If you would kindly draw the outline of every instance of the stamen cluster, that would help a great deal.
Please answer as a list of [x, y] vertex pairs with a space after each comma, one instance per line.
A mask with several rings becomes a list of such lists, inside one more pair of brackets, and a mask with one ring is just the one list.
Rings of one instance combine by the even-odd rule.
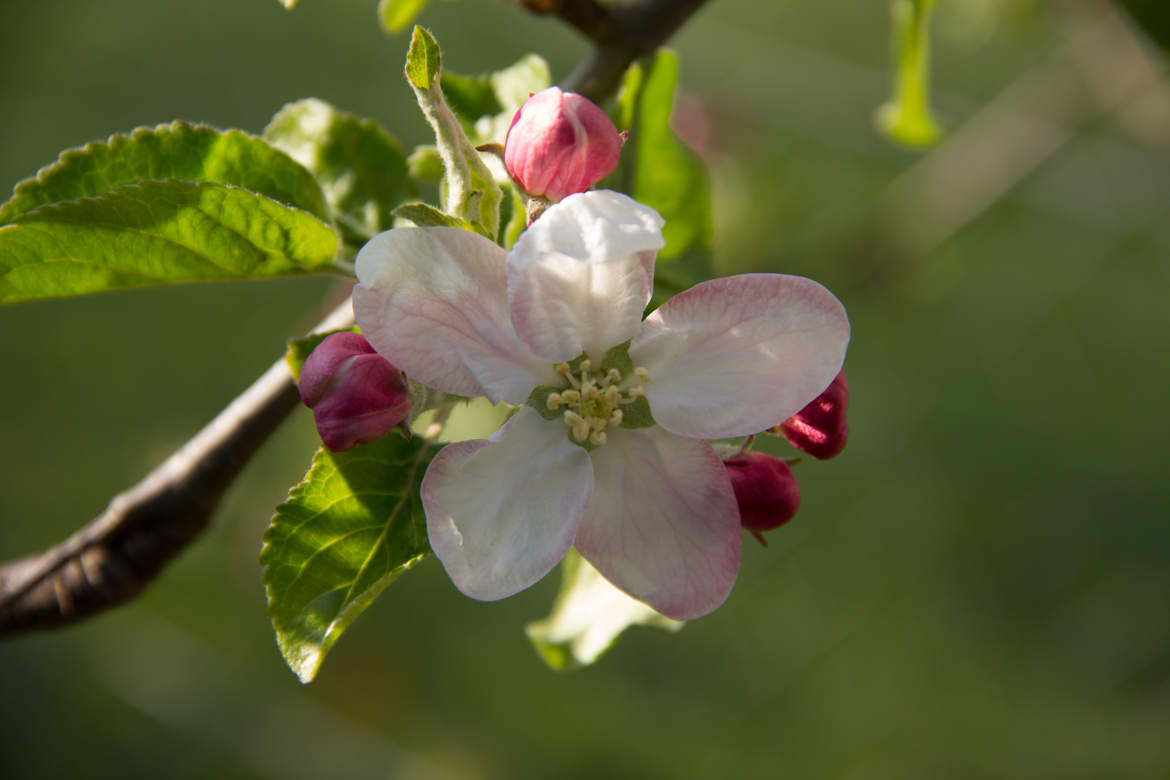
[[621, 406], [635, 403], [645, 392], [644, 384], [650, 381], [649, 371], [642, 367], [634, 368], [633, 377], [624, 378], [617, 368], [594, 370], [592, 361], [585, 357], [579, 364], [575, 372], [568, 362], [557, 365], [554, 369], [566, 379], [568, 386], [563, 390], [548, 394], [546, 402], [548, 410], [556, 410], [564, 406], [563, 421], [570, 427], [572, 438], [581, 443], [588, 442], [595, 446], [604, 445], [607, 440], [606, 427], [620, 425], [623, 419]]

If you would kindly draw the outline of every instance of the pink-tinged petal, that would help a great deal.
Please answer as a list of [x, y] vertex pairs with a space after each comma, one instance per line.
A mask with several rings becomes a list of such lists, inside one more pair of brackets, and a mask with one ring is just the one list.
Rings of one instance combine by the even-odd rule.
[[354, 265], [359, 282], [354, 291], [354, 314], [363, 334], [377, 351], [409, 376], [430, 387], [463, 396], [485, 395], [494, 402], [524, 403], [533, 387], [557, 381], [549, 363], [539, 359], [517, 338], [509, 316], [506, 298], [505, 251], [481, 236], [454, 227], [400, 228], [378, 234], [360, 250]]
[[595, 491], [574, 543], [578, 551], [614, 585], [672, 619], [689, 620], [711, 612], [725, 601], [737, 576], [741, 554], [741, 530], [735, 496], [722, 461], [706, 442], [676, 436], [657, 427], [614, 432], [608, 443], [591, 451], [595, 483]]
[[512, 321], [518, 334], [535, 354], [551, 362], [570, 360], [585, 352], [598, 361], [609, 348], [633, 338], [652, 292], [654, 255], [664, 244], [661, 231], [663, 220], [655, 211], [617, 192], [594, 191], [572, 195], [547, 210], [519, 239], [508, 258], [507, 282]]
[[795, 414], [830, 384], [842, 366], [851, 331], [844, 308], [834, 295], [818, 283], [801, 277], [771, 274], [748, 274], [704, 282], [672, 298], [648, 317], [631, 345], [630, 355], [636, 365], [648, 368], [651, 380], [644, 386], [654, 418], [662, 427], [681, 435], [698, 438], [721, 438], [757, 433]]
[[569, 442], [564, 424], [545, 420], [526, 406], [489, 439], [448, 444], [433, 460], [420, 487], [430, 544], [456, 586], [466, 595], [481, 600], [495, 600], [510, 596], [532, 585], [550, 571], [569, 549], [593, 489], [593, 474], [587, 451]]

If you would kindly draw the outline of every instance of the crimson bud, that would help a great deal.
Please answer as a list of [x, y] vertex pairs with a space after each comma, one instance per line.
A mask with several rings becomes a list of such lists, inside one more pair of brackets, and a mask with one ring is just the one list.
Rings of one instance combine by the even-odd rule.
[[748, 452], [724, 462], [739, 506], [742, 527], [754, 533], [775, 529], [795, 517], [800, 500], [798, 483], [784, 460], [759, 452]]
[[359, 444], [369, 443], [387, 434], [408, 415], [411, 405], [407, 386], [399, 370], [378, 354], [362, 335], [350, 332], [332, 334], [322, 341], [309, 356], [301, 370], [299, 388], [302, 401], [313, 410], [316, 427], [326, 447], [335, 452], [345, 451]]
[[830, 458], [842, 452], [848, 437], [848, 427], [846, 419], [849, 392], [845, 373], [842, 369], [825, 391], [795, 415], [768, 431], [781, 434], [795, 447], [819, 459]]

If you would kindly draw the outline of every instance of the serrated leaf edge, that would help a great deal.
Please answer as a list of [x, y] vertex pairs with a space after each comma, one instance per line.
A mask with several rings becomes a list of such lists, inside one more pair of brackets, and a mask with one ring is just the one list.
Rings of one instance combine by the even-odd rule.
[[[330, 622], [320, 642], [305, 656], [311, 660], [294, 665], [281, 643], [282, 654], [302, 683], [311, 682], [328, 652], [344, 630], [373, 599], [399, 576], [413, 567], [430, 555], [429, 551], [413, 556], [354, 597], [352, 589], [360, 579], [370, 561], [374, 551], [382, 542], [392, 522], [411, 497], [417, 471], [431, 449], [430, 445], [423, 445], [412, 461], [406, 483], [409, 489], [403, 492], [394, 508], [382, 524], [382, 531], [356, 573], [341, 603], [348, 603]], [[314, 456], [312, 465], [302, 480], [288, 491], [288, 498], [278, 506], [270, 522], [269, 531], [283, 506], [307, 488], [319, 471], [326, 467], [322, 456], [329, 451], [321, 447]], [[267, 561], [273, 553], [274, 544], [266, 530], [258, 562], [265, 568], [262, 579], [268, 604], [267, 613], [276, 627], [273, 587], [267, 576], [270, 565]], [[287, 539], [305, 524], [321, 516], [321, 511], [295, 525], [286, 535]], [[412, 523], [412, 533], [417, 541], [418, 528]], [[382, 463], [382, 459], [370, 458], [366, 460]], [[311, 557], [299, 567], [302, 572]], [[335, 472], [339, 470], [334, 466], [329, 466]]]
[[[129, 131], [111, 134], [106, 139], [90, 141], [81, 146], [70, 147], [60, 152], [55, 160], [39, 168], [36, 173], [16, 183], [10, 197], [0, 204], [0, 226], [11, 224], [15, 219], [44, 207], [72, 201], [59, 201], [39, 206], [29, 211], [7, 216], [8, 207], [25, 191], [39, 185], [44, 185], [46, 180], [58, 170], [68, 165], [75, 159], [93, 154], [101, 148], [109, 148], [119, 144], [141, 141], [146, 136], [186, 130], [212, 133], [226, 137], [239, 137], [260, 142], [277, 154], [286, 158], [293, 164], [303, 169], [310, 180], [316, 183], [316, 178], [288, 154], [267, 142], [262, 136], [254, 135], [237, 128], [222, 129], [203, 123], [194, 123], [183, 120], [173, 120], [172, 122], [149, 126], [140, 126]], [[170, 178], [158, 179], [150, 178], [139, 181], [188, 181], [192, 180]], [[300, 207], [267, 198], [287, 207], [303, 211]], [[105, 193], [124, 186], [131, 186], [135, 183], [128, 183], [109, 188]], [[322, 205], [327, 205], [324, 195], [317, 184]], [[212, 182], [192, 182], [211, 184], [241, 188], [237, 186]], [[71, 200], [82, 200], [101, 197], [100, 194]], [[310, 213], [316, 220], [321, 218]]]

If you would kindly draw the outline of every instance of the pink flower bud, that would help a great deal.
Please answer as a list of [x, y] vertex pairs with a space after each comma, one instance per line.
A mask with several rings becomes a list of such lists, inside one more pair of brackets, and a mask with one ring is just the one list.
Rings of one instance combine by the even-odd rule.
[[299, 388], [302, 401], [313, 410], [316, 427], [326, 447], [335, 452], [345, 451], [357, 445], [371, 442], [387, 434], [408, 415], [411, 404], [408, 391], [400, 371], [377, 353], [361, 334], [347, 332], [331, 334], [314, 349], [302, 367]]
[[623, 139], [612, 122], [602, 110], [583, 96], [551, 87], [533, 95], [523, 104], [514, 117], [505, 142], [504, 162], [510, 175], [527, 193], [556, 202], [571, 194], [585, 191], [613, 171], [617, 166]]
[[820, 459], [830, 458], [842, 452], [848, 437], [848, 426], [846, 420], [846, 412], [848, 404], [848, 383], [843, 369], [824, 392], [795, 415], [769, 431], [782, 434], [793, 446]]
[[756, 534], [779, 527], [793, 518], [799, 506], [800, 498], [798, 484], [789, 467], [783, 460], [760, 452], [750, 452], [728, 460], [725, 464], [739, 508], [742, 527]]

